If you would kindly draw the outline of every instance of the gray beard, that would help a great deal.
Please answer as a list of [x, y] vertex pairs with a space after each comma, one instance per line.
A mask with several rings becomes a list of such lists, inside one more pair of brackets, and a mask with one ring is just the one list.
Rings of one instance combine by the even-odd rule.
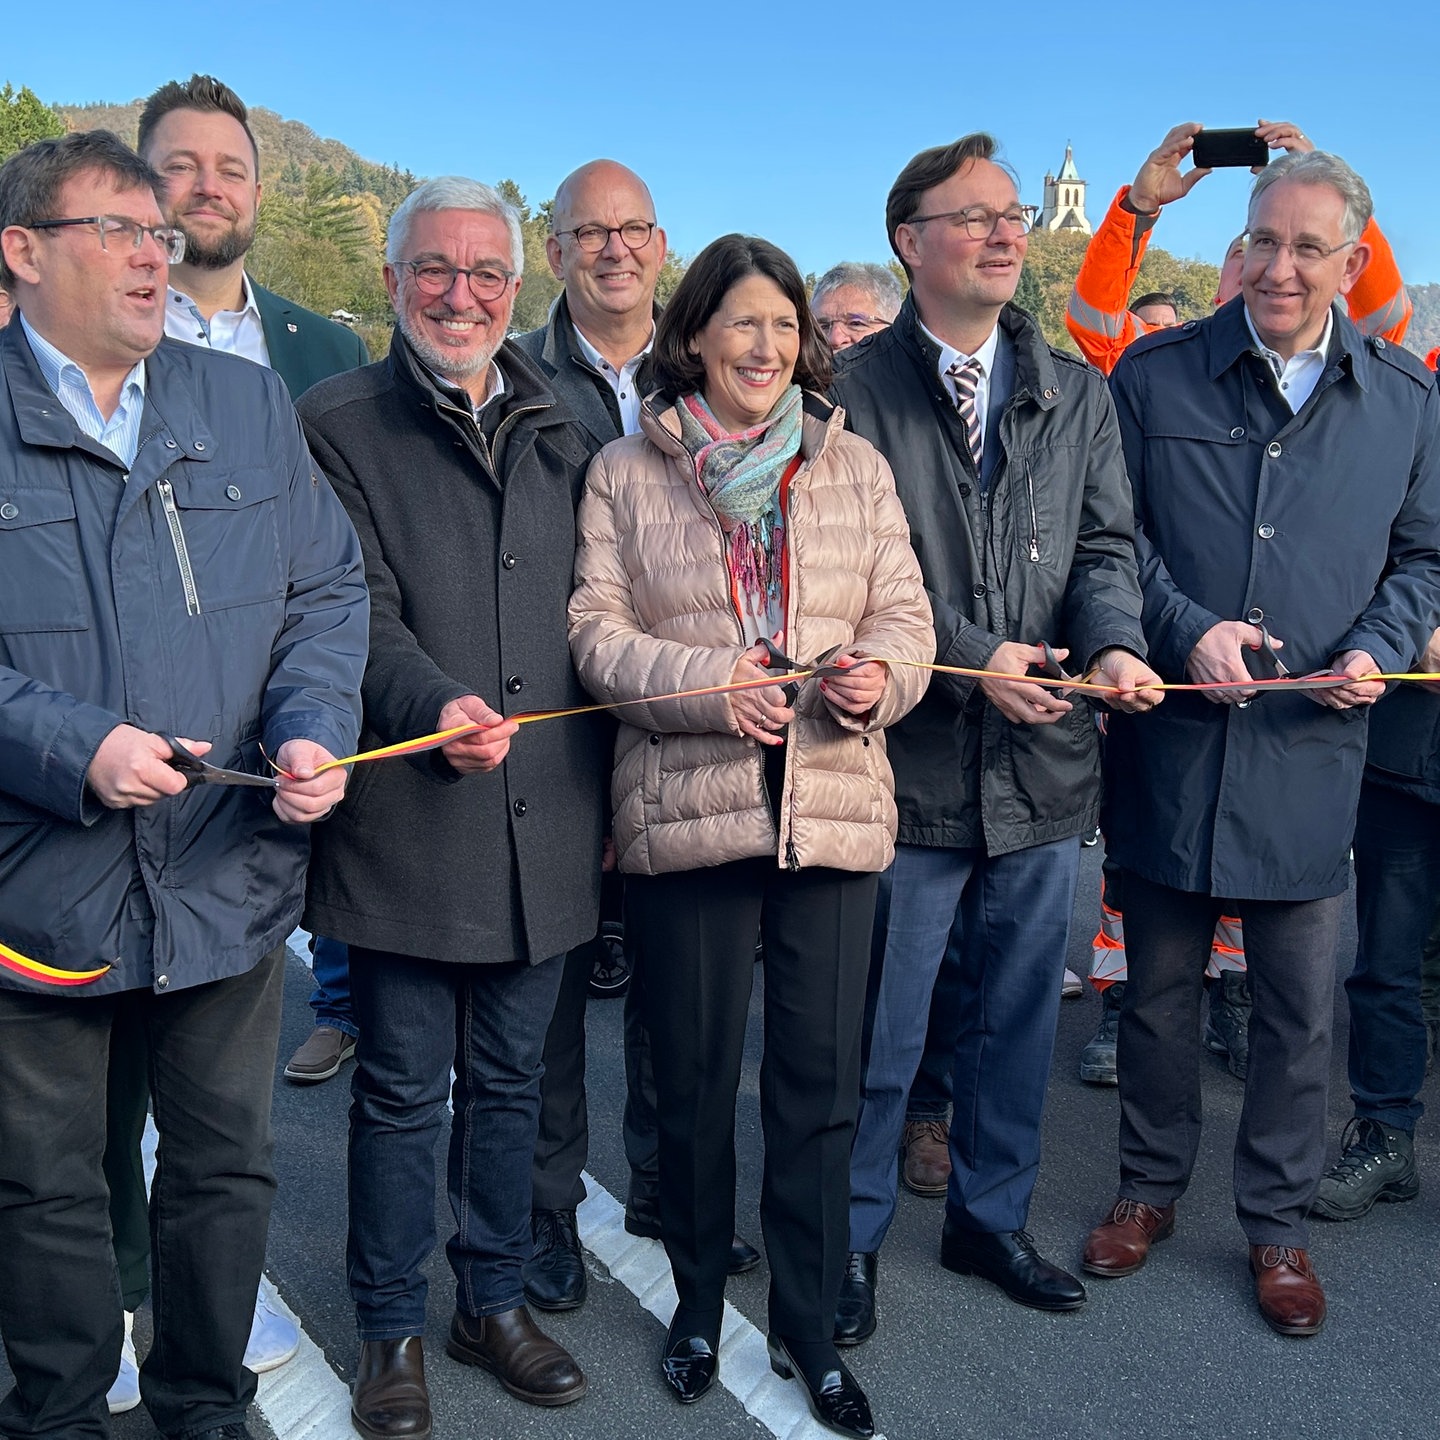
[[499, 343], [477, 354], [461, 356], [454, 351], [434, 344], [427, 338], [416, 333], [407, 316], [402, 314], [397, 316], [399, 328], [413, 351], [428, 368], [458, 383], [469, 379], [482, 372], [490, 365]]
[[244, 257], [253, 244], [255, 236], [255, 223], [244, 230], [237, 225], [217, 241], [207, 244], [185, 228], [181, 221], [176, 224], [187, 237], [184, 263], [199, 269], [222, 270], [231, 266]]

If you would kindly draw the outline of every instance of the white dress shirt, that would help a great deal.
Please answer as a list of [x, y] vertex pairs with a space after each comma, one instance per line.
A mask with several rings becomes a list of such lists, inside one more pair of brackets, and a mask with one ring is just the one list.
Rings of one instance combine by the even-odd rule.
[[638, 370], [651, 351], [654, 341], [654, 330], [643, 349], [624, 364], [618, 371], [600, 354], [573, 322], [572, 330], [583, 355], [590, 365], [605, 378], [615, 395], [621, 412], [623, 435], [629, 436], [639, 432], [642, 400], [636, 380]]
[[270, 361], [261, 320], [248, 277], [242, 273], [242, 306], [237, 310], [220, 310], [207, 323], [191, 298], [172, 287], [168, 288], [165, 315], [165, 328], [167, 337], [215, 350], [239, 355], [270, 369]]
[[935, 335], [921, 321], [920, 329], [940, 350], [938, 366], [940, 380], [953, 404], [958, 402], [955, 380], [949, 371], [957, 361], [962, 364], [971, 358], [978, 362], [981, 372], [976, 387], [976, 408], [983, 433], [988, 413], [990, 381], [994, 371], [998, 346], [998, 325], [972, 356], [954, 348]]
[[1333, 310], [1328, 312], [1324, 330], [1315, 347], [1299, 352], [1287, 361], [1267, 346], [1260, 338], [1246, 306], [1245, 315], [1247, 325], [1258, 349], [1273, 371], [1282, 396], [1293, 413], [1297, 413], [1313, 392], [1326, 367], [1328, 350], [1333, 330]]

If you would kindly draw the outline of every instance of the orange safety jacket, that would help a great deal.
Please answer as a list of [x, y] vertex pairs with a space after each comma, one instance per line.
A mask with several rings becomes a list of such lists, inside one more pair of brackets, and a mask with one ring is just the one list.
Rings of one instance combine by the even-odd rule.
[[[1108, 376], [1131, 341], [1160, 328], [1136, 317], [1126, 308], [1158, 215], [1141, 215], [1123, 205], [1131, 187], [1121, 187], [1086, 250], [1066, 312], [1066, 327], [1086, 359]], [[1413, 311], [1393, 253], [1372, 216], [1359, 241], [1370, 249], [1370, 260], [1346, 298], [1351, 319], [1362, 332], [1401, 344]]]
[[[1095, 990], [1103, 992], [1109, 985], [1124, 982], [1128, 975], [1122, 912], [1110, 906], [1102, 874], [1100, 925], [1092, 943], [1092, 961], [1089, 979]], [[1226, 970], [1244, 972], [1247, 968], [1243, 942], [1243, 924], [1238, 916], [1222, 915], [1217, 922], [1212, 940], [1212, 948], [1205, 974], [1213, 980]]]

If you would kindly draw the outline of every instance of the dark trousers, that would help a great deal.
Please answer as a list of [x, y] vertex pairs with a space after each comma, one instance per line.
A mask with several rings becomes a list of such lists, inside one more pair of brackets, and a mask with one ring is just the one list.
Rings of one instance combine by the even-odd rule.
[[150, 1244], [149, 1211], [142, 1156], [142, 1143], [150, 1096], [149, 1059], [141, 1007], [131, 1005], [118, 1008], [111, 1034], [107, 1088], [107, 1138], [102, 1166], [110, 1193], [109, 1209], [123, 1308], [132, 1312], [142, 1305], [150, 1289]]
[[359, 1031], [350, 1115], [348, 1276], [361, 1340], [393, 1339], [424, 1334], [427, 1285], [422, 1268], [435, 1243], [434, 1151], [454, 1079], [448, 1170], [449, 1198], [457, 1229], [445, 1248], [457, 1283], [456, 1308], [477, 1318], [518, 1307], [524, 1301], [521, 1265], [530, 1256], [531, 1162], [536, 1142], [542, 1049], [561, 977], [562, 957], [526, 964], [449, 964], [351, 946], [349, 955], [352, 996]]
[[1425, 1080], [1427, 1035], [1421, 1002], [1422, 960], [1440, 894], [1440, 807], [1402, 792], [1366, 782], [1362, 787], [1354, 843], [1359, 944], [1354, 969], [1345, 985], [1350, 1009], [1349, 1080], [1356, 1113], [1412, 1133], [1424, 1107], [1417, 1097]]
[[110, 1432], [105, 1397], [119, 1367], [123, 1326], [103, 1161], [107, 1132], [106, 1093], [111, 1041], [133, 1023], [144, 1031], [160, 1146], [150, 1214], [156, 1338], [141, 1370], [141, 1394], [158, 1430], [166, 1436], [243, 1421], [257, 1383], [243, 1366], [274, 1190], [270, 1106], [280, 1020], [283, 948], [243, 975], [163, 995], [142, 991], [92, 998], [0, 991], [0, 1302], [0, 1328], [16, 1386], [0, 1405], [0, 1433], [7, 1437], [103, 1437]]
[[962, 982], [961, 953], [963, 925], [957, 916], [932, 990], [925, 1040], [919, 1068], [911, 1086], [906, 1107], [906, 1120], [946, 1119], [950, 1113], [953, 1064], [961, 1017], [960, 995]]
[[348, 968], [348, 947], [343, 943], [327, 937], [315, 936], [312, 940], [312, 970], [315, 988], [308, 1002], [315, 1015], [315, 1025], [337, 1029], [353, 1038], [357, 1031], [350, 995]]
[[721, 1312], [735, 1209], [735, 1111], [758, 934], [764, 939], [764, 1045], [760, 1076], [760, 1106], [765, 1152], [760, 1217], [771, 1271], [770, 1330], [794, 1341], [830, 1341], [845, 1256], [849, 1157], [858, 1092], [860, 1035], [877, 877], [823, 869], [784, 872], [768, 857], [654, 877], [627, 877], [627, 930], [640, 955], [657, 1093], [661, 1222], [681, 1306], [698, 1312]]
[[1124, 875], [1126, 945], [1130, 971], [1119, 1022], [1117, 1058], [1120, 1098], [1120, 1195], [1159, 1207], [1176, 1200], [1187, 1188], [1200, 1140], [1201, 1104], [1199, 1031], [1204, 972], [1222, 905], [1237, 910], [1244, 925], [1253, 1007], [1250, 1023], [1250, 1059], [1235, 1149], [1234, 1188], [1237, 1215], [1250, 1244], [1307, 1247], [1309, 1210], [1325, 1161], [1328, 1070], [1332, 1042], [1336, 939], [1342, 896], [1297, 902], [1220, 899], [1157, 885], [1127, 870]]

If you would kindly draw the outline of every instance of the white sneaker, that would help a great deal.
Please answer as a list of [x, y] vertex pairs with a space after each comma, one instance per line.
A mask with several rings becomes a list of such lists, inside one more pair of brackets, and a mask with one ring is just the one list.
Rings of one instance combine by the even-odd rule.
[[257, 1295], [251, 1331], [244, 1359], [245, 1366], [257, 1374], [278, 1368], [293, 1358], [298, 1351], [300, 1340], [299, 1328], [291, 1318], [277, 1309], [262, 1288]]
[[134, 1410], [140, 1403], [138, 1364], [133, 1338], [134, 1312], [124, 1312], [124, 1336], [121, 1359], [117, 1376], [107, 1395], [108, 1413], [119, 1414]]
[[1063, 975], [1061, 991], [1062, 998], [1074, 998], [1080, 996], [1083, 992], [1083, 983], [1080, 977], [1074, 972], [1066, 968]]

